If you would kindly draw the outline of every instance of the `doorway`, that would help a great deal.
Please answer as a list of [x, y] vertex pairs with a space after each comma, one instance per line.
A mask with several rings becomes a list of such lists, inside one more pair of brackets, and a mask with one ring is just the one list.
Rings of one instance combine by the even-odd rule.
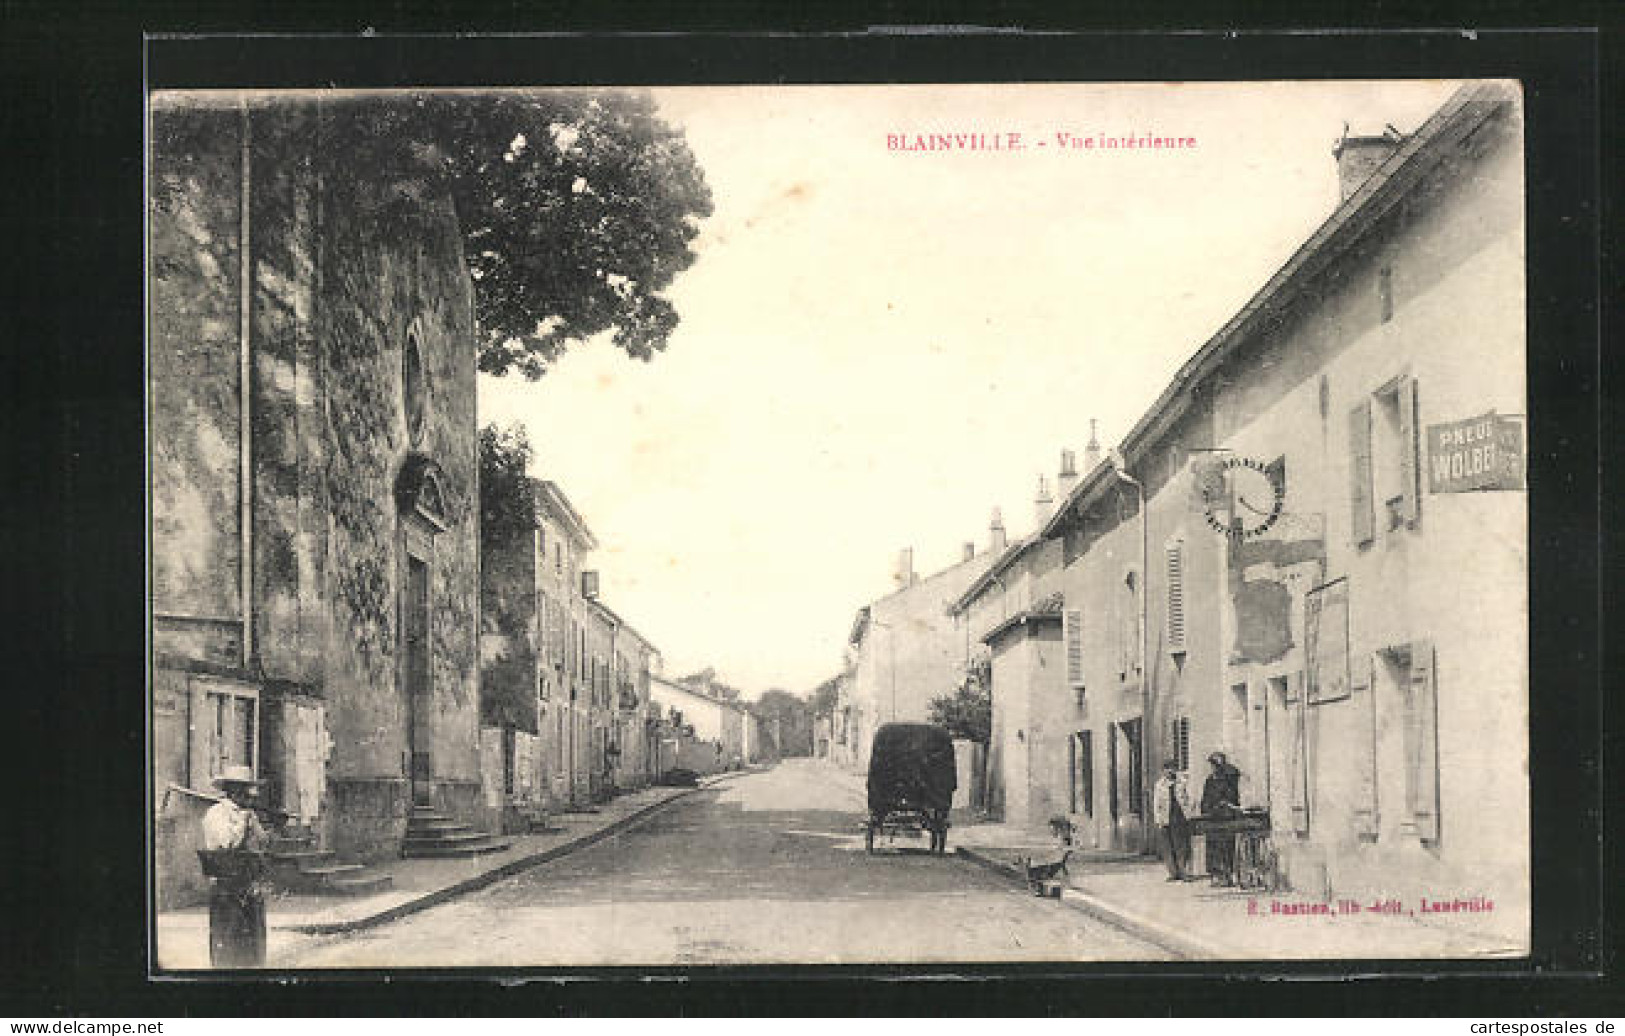
[[432, 805], [432, 771], [428, 725], [431, 697], [429, 650], [428, 565], [423, 559], [408, 555], [402, 622], [404, 647], [406, 733], [412, 803], [416, 806]]

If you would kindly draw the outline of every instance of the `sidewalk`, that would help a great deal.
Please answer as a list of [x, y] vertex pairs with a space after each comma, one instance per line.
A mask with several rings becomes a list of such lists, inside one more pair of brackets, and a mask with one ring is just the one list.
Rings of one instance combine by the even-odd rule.
[[[500, 852], [465, 858], [425, 859], [386, 859], [370, 865], [370, 871], [391, 876], [391, 888], [373, 895], [349, 898], [289, 894], [267, 900], [267, 959], [270, 964], [314, 937], [366, 929], [420, 911], [612, 836], [676, 800], [753, 771], [744, 770], [701, 778], [699, 788], [652, 787], [619, 797], [599, 807], [600, 812], [556, 815], [549, 821], [562, 830], [524, 835], [504, 835], [512, 846]], [[158, 913], [156, 924], [156, 964], [164, 970], [208, 969], [208, 905]]]
[[[1523, 950], [1458, 923], [1461, 915], [1449, 915], [1439, 923], [1426, 923], [1412, 915], [1363, 912], [1356, 914], [1295, 912], [1321, 906], [1293, 893], [1252, 892], [1211, 886], [1206, 879], [1169, 883], [1163, 864], [1144, 856], [1081, 850], [1069, 860], [1070, 886], [1063, 890], [1062, 903], [1136, 934], [1181, 956], [1194, 959], [1261, 960], [1505, 958], [1520, 956]], [[1016, 858], [1030, 854], [1052, 857], [1060, 850], [1039, 836], [998, 825], [977, 825], [954, 829], [960, 855], [1019, 880], [1026, 880]]]

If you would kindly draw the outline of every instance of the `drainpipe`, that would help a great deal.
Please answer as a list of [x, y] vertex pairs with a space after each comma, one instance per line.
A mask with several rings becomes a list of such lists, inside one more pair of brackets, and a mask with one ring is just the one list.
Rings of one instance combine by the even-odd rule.
[[251, 328], [251, 140], [250, 121], [246, 99], [239, 99], [241, 135], [240, 160], [239, 292], [239, 366], [240, 564], [240, 610], [242, 619], [241, 664], [245, 672], [249, 669], [254, 644], [252, 590], [253, 555], [251, 385], [252, 371]]
[[1137, 495], [1139, 521], [1141, 536], [1139, 592], [1141, 608], [1138, 636], [1138, 647], [1140, 659], [1142, 710], [1141, 746], [1142, 794], [1141, 808], [1144, 843], [1148, 846], [1152, 844], [1152, 812], [1146, 800], [1152, 786], [1149, 745], [1151, 733], [1151, 673], [1148, 656], [1149, 582], [1148, 577], [1148, 521], [1144, 485], [1126, 472], [1126, 459], [1115, 449], [1110, 456], [1114, 472], [1119, 480], [1134, 487]]

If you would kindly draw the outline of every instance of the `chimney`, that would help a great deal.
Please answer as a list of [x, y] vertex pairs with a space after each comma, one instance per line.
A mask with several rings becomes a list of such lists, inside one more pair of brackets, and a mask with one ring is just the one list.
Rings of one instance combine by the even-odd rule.
[[1006, 531], [1004, 526], [999, 508], [995, 507], [992, 512], [990, 527], [990, 545], [989, 549], [991, 553], [999, 553], [1006, 549], [1008, 544]]
[[968, 541], [963, 543], [962, 552], [962, 561], [968, 561], [973, 560], [975, 556], [975, 549], [974, 542]]
[[1096, 433], [1096, 419], [1090, 418], [1090, 438], [1085, 450], [1085, 471], [1092, 471], [1099, 465], [1101, 457], [1100, 448]]
[[900, 588], [906, 588], [914, 585], [916, 580], [913, 568], [913, 552], [911, 546], [903, 549], [899, 553], [897, 570], [895, 578]]
[[1060, 466], [1056, 482], [1056, 496], [1058, 503], [1063, 502], [1069, 497], [1079, 478], [1074, 451], [1070, 449], [1063, 449], [1061, 453]]
[[1345, 201], [1361, 187], [1376, 169], [1396, 151], [1405, 139], [1392, 125], [1388, 125], [1381, 136], [1350, 136], [1346, 122], [1343, 135], [1331, 150], [1337, 163], [1340, 183], [1340, 201]]
[[1054, 500], [1051, 495], [1047, 477], [1041, 474], [1038, 478], [1038, 486], [1034, 501], [1036, 526], [1041, 528], [1048, 522], [1053, 510]]

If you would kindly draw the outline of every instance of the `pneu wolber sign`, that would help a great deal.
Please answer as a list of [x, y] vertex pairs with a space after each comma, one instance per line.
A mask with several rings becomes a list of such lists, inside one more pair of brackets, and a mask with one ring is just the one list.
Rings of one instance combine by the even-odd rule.
[[1523, 490], [1525, 469], [1522, 419], [1490, 413], [1454, 422], [1428, 426], [1425, 447], [1430, 493], [1445, 493], [1487, 490]]

